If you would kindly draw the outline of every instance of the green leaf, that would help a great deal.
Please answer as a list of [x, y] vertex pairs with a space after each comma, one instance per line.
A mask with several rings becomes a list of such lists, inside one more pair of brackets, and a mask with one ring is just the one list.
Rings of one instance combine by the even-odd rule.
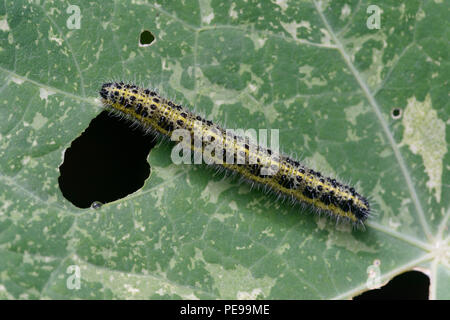
[[[431, 278], [430, 298], [450, 299], [449, 187], [450, 183], [448, 142], [449, 104], [449, 1], [384, 1], [378, 5], [381, 10], [380, 29], [368, 29], [368, 1], [220, 1], [216, 0], [148, 2], [144, 1], [77, 1], [81, 14], [80, 29], [69, 29], [76, 24], [76, 11], [67, 11], [69, 1], [6, 1], [0, 8], [0, 290], [0, 298], [227, 298], [315, 299], [350, 298], [405, 271], [419, 268]], [[130, 80], [161, 87], [188, 106], [231, 128], [279, 129], [283, 152], [297, 154], [313, 167], [351, 182], [368, 197], [378, 213], [368, 222], [365, 233], [321, 218], [299, 207], [281, 203], [259, 191], [214, 174], [203, 166], [175, 165], [170, 161], [171, 144], [154, 147], [148, 159], [153, 172], [140, 191], [98, 209], [78, 209], [62, 196], [58, 186], [59, 166], [66, 150], [101, 110], [97, 92], [102, 82], [112, 79]], [[156, 39], [149, 47], [139, 47], [140, 31], [149, 29]], [[80, 267], [81, 286], [78, 291], [69, 285], [74, 278], [71, 264]], [[402, 111], [400, 118], [390, 115], [395, 107]]]

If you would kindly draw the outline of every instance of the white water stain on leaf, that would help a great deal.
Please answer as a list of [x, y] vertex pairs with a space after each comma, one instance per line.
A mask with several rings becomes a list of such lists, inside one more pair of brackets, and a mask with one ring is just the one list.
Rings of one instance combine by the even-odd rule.
[[443, 163], [444, 157], [447, 151], [446, 130], [444, 121], [439, 118], [436, 111], [432, 107], [432, 102], [429, 93], [423, 102], [417, 101], [415, 97], [408, 98], [408, 104], [404, 112], [402, 123], [405, 127], [403, 136], [402, 145], [408, 145], [409, 149], [415, 154], [419, 154], [422, 158], [426, 172], [429, 178], [427, 185], [430, 191], [434, 190], [435, 197], [437, 202], [441, 202]]

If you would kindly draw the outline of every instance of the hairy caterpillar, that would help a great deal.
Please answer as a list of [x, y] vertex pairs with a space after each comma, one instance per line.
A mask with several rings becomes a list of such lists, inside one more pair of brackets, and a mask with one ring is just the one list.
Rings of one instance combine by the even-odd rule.
[[[188, 143], [191, 151], [204, 153], [209, 145], [205, 141], [214, 142], [223, 148], [212, 150], [207, 158], [210, 160], [209, 164], [214, 164], [237, 173], [248, 181], [266, 187], [283, 197], [290, 198], [295, 202], [308, 204], [319, 211], [325, 213], [339, 221], [348, 221], [357, 226], [363, 226], [364, 221], [368, 218], [371, 212], [368, 200], [356, 192], [354, 188], [337, 181], [333, 178], [325, 177], [319, 172], [306, 167], [298, 161], [279, 153], [250, 142], [244, 137], [236, 135], [231, 135], [219, 126], [208, 120], [161, 96], [153, 90], [141, 88], [132, 84], [118, 83], [104, 83], [99, 92], [104, 106], [108, 109], [137, 123], [142, 129], [169, 137], [178, 129], [185, 129], [194, 139]], [[194, 143], [195, 137], [207, 137], [199, 144]], [[271, 169], [268, 174], [262, 169]], [[236, 161], [238, 157], [244, 161]], [[233, 161], [229, 162], [230, 156]]]

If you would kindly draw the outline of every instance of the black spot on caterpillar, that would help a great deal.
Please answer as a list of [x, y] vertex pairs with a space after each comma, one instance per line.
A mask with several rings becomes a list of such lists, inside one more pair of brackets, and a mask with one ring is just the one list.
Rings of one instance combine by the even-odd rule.
[[[159, 95], [154, 91], [130, 84], [112, 82], [103, 84], [100, 94], [103, 105], [111, 111], [127, 118], [138, 124], [143, 130], [169, 137], [178, 129], [186, 130], [193, 137], [197, 136], [206, 137], [207, 141], [220, 142], [224, 148], [219, 152], [210, 153], [211, 163], [236, 173], [249, 182], [265, 187], [283, 197], [290, 198], [297, 203], [307, 204], [318, 211], [323, 212], [339, 221], [349, 221], [355, 226], [362, 226], [371, 213], [368, 200], [357, 192], [354, 188], [329, 177], [325, 177], [319, 172], [308, 168], [298, 161], [287, 156], [249, 142], [243, 136], [231, 135], [219, 126], [208, 120], [204, 119], [183, 107]], [[196, 146], [192, 140], [189, 147], [195, 152], [204, 153], [207, 143], [202, 143]], [[263, 172], [267, 165], [271, 168], [276, 168], [271, 175]], [[237, 158], [245, 160], [238, 163]]]

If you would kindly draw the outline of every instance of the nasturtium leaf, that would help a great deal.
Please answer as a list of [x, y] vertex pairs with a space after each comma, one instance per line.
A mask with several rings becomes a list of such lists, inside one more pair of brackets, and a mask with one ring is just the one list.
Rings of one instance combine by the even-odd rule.
[[[415, 268], [431, 277], [430, 298], [450, 299], [449, 187], [450, 183], [448, 143], [449, 103], [449, 1], [384, 1], [368, 12], [371, 1], [143, 1], [78, 1], [75, 6], [66, 1], [5, 1], [0, 9], [0, 299], [72, 298], [203, 299], [346, 299], [383, 284], [396, 275]], [[103, 81], [123, 80], [160, 88], [164, 93], [229, 128], [278, 129], [282, 151], [296, 156], [311, 166], [349, 182], [369, 197], [376, 212], [362, 232], [326, 219], [217, 174], [201, 165], [175, 165], [170, 160], [171, 144], [158, 144], [147, 157], [152, 171], [142, 190], [96, 209], [79, 209], [63, 197], [58, 185], [59, 169], [65, 151], [102, 109], [97, 94]], [[148, 30], [156, 37], [151, 46], [139, 46], [141, 31]], [[391, 117], [394, 108], [401, 110], [401, 117]]]

